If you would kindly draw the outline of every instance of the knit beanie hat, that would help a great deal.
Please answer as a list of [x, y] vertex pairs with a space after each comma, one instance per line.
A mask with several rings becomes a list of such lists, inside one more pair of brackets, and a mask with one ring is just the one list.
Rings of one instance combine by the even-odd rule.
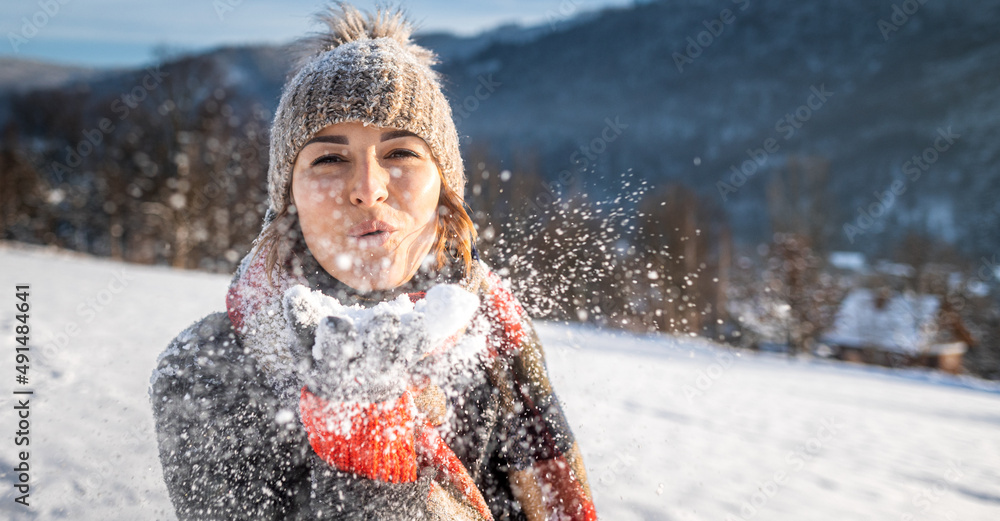
[[461, 197], [464, 193], [465, 179], [456, 130], [449, 104], [441, 90], [439, 75], [430, 67], [437, 62], [433, 52], [412, 42], [410, 38], [413, 28], [400, 10], [392, 13], [381, 10], [366, 15], [342, 1], [317, 17], [327, 25], [327, 31], [301, 42], [302, 57], [297, 71], [284, 88], [270, 132], [270, 160], [268, 178], [269, 220], [286, 208], [294, 161], [298, 152], [308, 139], [328, 125], [350, 121], [383, 127], [393, 127], [414, 133], [428, 144], [441, 170], [445, 183]]

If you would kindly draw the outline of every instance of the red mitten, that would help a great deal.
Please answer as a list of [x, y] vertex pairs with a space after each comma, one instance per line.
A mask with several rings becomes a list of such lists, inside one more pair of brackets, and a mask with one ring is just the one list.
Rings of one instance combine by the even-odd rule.
[[414, 482], [417, 477], [416, 454], [414, 444], [414, 407], [411, 396], [408, 391], [395, 400], [363, 405], [355, 403], [331, 402], [312, 394], [304, 385], [300, 400], [300, 414], [313, 450], [326, 462], [340, 470], [383, 481], [397, 483]]

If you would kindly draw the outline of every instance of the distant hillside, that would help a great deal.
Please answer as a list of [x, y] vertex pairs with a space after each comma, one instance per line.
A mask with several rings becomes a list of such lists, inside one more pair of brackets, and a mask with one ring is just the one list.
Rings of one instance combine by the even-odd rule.
[[[590, 192], [603, 196], [619, 187], [617, 176], [625, 171], [658, 185], [670, 182], [687, 184], [727, 214], [737, 240], [747, 243], [768, 239], [772, 226], [768, 198], [770, 175], [788, 170], [788, 157], [806, 156], [828, 162], [825, 179], [812, 188], [824, 246], [885, 254], [908, 232], [916, 231], [953, 243], [970, 255], [994, 252], [1000, 247], [1000, 219], [985, 217], [1000, 215], [1000, 78], [996, 68], [1000, 60], [1000, 0], [966, 3], [926, 2], [915, 13], [894, 12], [894, 0], [851, 0], [829, 3], [688, 0], [642, 3], [527, 28], [503, 27], [473, 38], [431, 33], [418, 38], [439, 53], [465, 151], [483, 148], [510, 167], [529, 155], [550, 182], [567, 170]], [[165, 64], [162, 70], [186, 79], [193, 108], [223, 87], [233, 113], [246, 116], [255, 104], [272, 112], [290, 62], [284, 49], [264, 46], [222, 49]], [[43, 158], [80, 137], [53, 122], [68, 115], [52, 113], [51, 93], [37, 90], [0, 98], [0, 126], [12, 122]], [[75, 112], [83, 127], [109, 113], [110, 104], [145, 74], [142, 70], [107, 74], [57, 90], [66, 102], [57, 110]], [[844, 224], [856, 224], [882, 200], [889, 207], [857, 234], [845, 233]], [[939, 133], [951, 135], [945, 151]], [[898, 193], [886, 199], [895, 181]], [[752, 175], [732, 175], [741, 168]]]
[[0, 57], [0, 91], [9, 90], [27, 90], [58, 87], [75, 80], [87, 80], [102, 72], [96, 69], [53, 64], [7, 57]]
[[[994, 138], [1000, 130], [1000, 31], [1000, 3], [993, 1], [964, 4], [928, 2], [906, 20], [893, 14], [893, 1], [852, 0], [834, 3], [780, 2], [735, 2], [659, 2], [605, 12], [597, 19], [549, 34], [526, 44], [497, 44], [466, 60], [449, 62], [442, 68], [453, 83], [452, 98], [457, 105], [474, 93], [478, 77], [488, 76], [501, 85], [459, 124], [470, 143], [489, 142], [507, 157], [529, 149], [537, 150], [549, 174], [572, 168], [572, 152], [598, 138], [609, 117], [629, 126], [596, 160], [598, 175], [583, 175], [594, 187], [609, 186], [607, 178], [631, 168], [649, 181], [681, 181], [714, 198], [730, 215], [738, 237], [761, 240], [769, 227], [765, 202], [766, 174], [751, 175], [735, 193], [717, 185], [720, 180], [732, 186], [731, 168], [751, 159], [746, 150], [761, 150], [770, 137], [776, 146], [759, 171], [781, 169], [789, 155], [820, 156], [830, 161], [825, 207], [828, 246], [879, 252], [909, 230], [923, 231], [970, 249], [999, 247], [997, 219], [984, 224], [981, 216], [1000, 210], [1000, 143]], [[866, 209], [899, 178], [907, 190], [898, 196], [889, 212], [851, 242], [843, 231], [843, 224], [856, 222], [859, 206]], [[907, 162], [933, 145], [940, 129], [949, 129], [961, 136], [947, 152], [927, 154], [936, 161], [917, 179], [905, 173]], [[813, 87], [833, 92], [824, 103], [813, 95]], [[730, 9], [730, 24], [718, 22], [722, 9]], [[878, 20], [890, 25], [885, 39]], [[812, 98], [813, 109], [802, 107]]]

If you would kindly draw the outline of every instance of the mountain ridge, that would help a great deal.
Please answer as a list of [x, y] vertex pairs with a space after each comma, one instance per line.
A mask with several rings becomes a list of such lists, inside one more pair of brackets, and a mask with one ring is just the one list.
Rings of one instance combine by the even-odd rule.
[[[416, 35], [418, 41], [437, 51], [466, 154], [471, 147], [484, 147], [509, 168], [521, 155], [536, 154], [541, 174], [551, 182], [564, 170], [580, 170], [584, 189], [598, 196], [611, 194], [620, 185], [613, 180], [625, 172], [654, 184], [677, 183], [688, 185], [727, 214], [737, 239], [746, 242], [766, 241], [772, 228], [768, 212], [768, 180], [788, 168], [789, 158], [816, 157], [829, 162], [822, 241], [828, 248], [883, 253], [909, 232], [922, 233], [957, 245], [971, 255], [1000, 248], [998, 224], [980, 217], [1000, 210], [1000, 146], [991, 137], [1000, 131], [1000, 77], [993, 71], [1000, 60], [1000, 36], [992, 29], [1000, 18], [1000, 2], [992, 0], [959, 6], [939, 2], [847, 1], [833, 5], [796, 3], [766, 4], [748, 0], [691, 2], [650, 2], [580, 14], [555, 23], [524, 28], [509, 25], [470, 38], [439, 33]], [[215, 78], [238, 94], [237, 101], [273, 112], [289, 65], [285, 49], [278, 46], [225, 47], [163, 64], [167, 72], [198, 63], [207, 94]], [[134, 83], [137, 71], [100, 75], [98, 81], [68, 82], [55, 89], [80, 90], [79, 109], [87, 119], [105, 111], [110, 97]], [[908, 182], [904, 166], [932, 146], [939, 132], [949, 130], [961, 137], [917, 179]], [[876, 223], [859, 235], [845, 232], [899, 179], [908, 185]], [[619, 139], [608, 143], [583, 169], [575, 152], [598, 139], [609, 118], [627, 125]], [[31, 121], [11, 100], [24, 100], [8, 93], [8, 107], [0, 109], [0, 121]], [[26, 133], [58, 142], [37, 126]], [[483, 97], [482, 81], [498, 85]], [[816, 90], [832, 93], [819, 104]]]

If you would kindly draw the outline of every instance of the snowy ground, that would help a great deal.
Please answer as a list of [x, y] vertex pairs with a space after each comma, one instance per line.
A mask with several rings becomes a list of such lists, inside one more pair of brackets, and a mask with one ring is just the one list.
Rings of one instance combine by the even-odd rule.
[[[844, 520], [1000, 520], [1000, 385], [918, 371], [898, 371], [732, 353], [701, 340], [630, 336], [561, 325], [540, 324], [552, 378], [582, 447], [602, 519], [727, 520], [735, 519]], [[0, 270], [8, 304], [1, 306], [3, 365], [0, 389], [0, 519], [174, 519], [159, 467], [146, 388], [157, 355], [177, 332], [206, 313], [223, 309], [226, 276], [127, 265], [66, 253], [0, 243]], [[14, 390], [14, 284], [31, 283], [30, 323], [32, 336], [30, 442], [31, 508], [14, 503], [12, 468], [16, 465]]]

